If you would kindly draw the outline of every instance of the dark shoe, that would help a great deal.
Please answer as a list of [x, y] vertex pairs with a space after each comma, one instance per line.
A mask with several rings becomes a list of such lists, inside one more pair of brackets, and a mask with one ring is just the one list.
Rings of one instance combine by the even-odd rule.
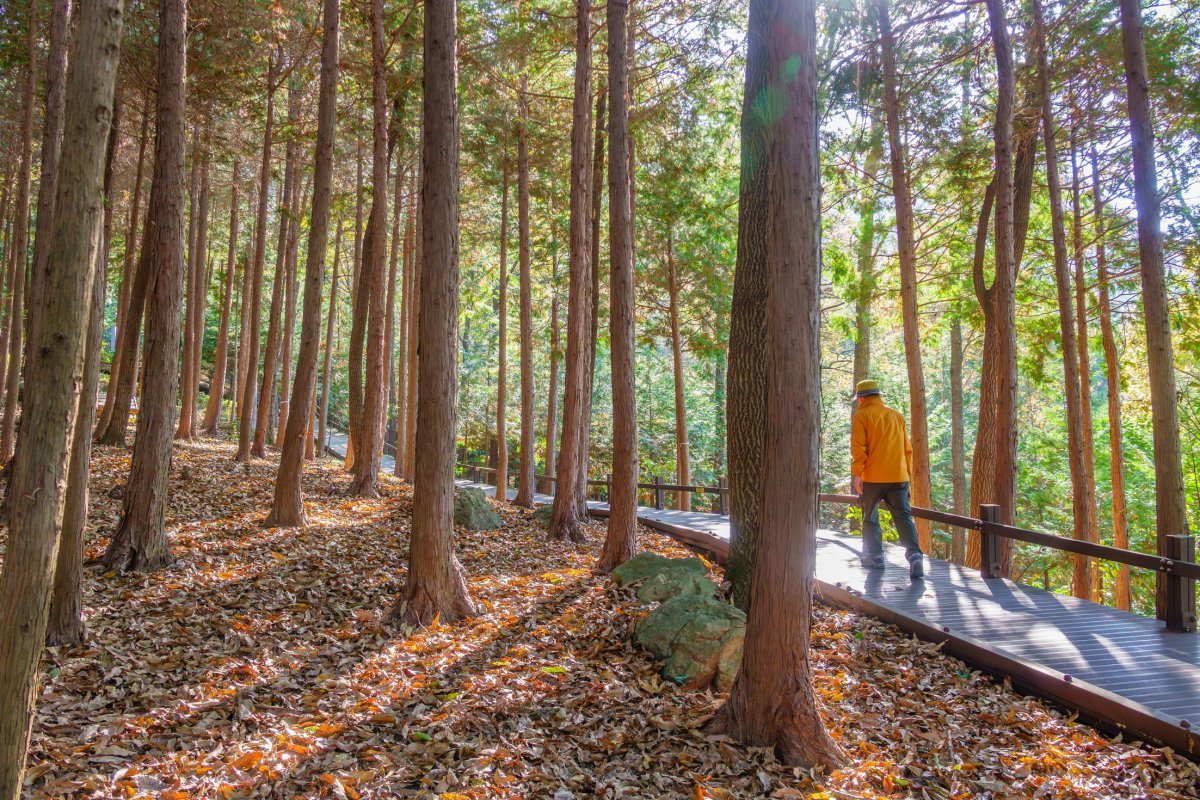
[[925, 575], [925, 570], [923, 557], [918, 555], [910, 561], [910, 567], [909, 571], [910, 579], [914, 580], [923, 579]]
[[860, 560], [860, 562], [864, 568], [871, 570], [880, 570], [884, 569], [885, 563], [882, 558], [865, 558]]

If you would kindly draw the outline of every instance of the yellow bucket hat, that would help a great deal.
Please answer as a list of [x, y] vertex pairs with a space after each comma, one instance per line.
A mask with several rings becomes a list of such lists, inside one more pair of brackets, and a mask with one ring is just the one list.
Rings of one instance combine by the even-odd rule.
[[881, 394], [878, 382], [874, 380], [861, 380], [856, 386], [854, 395], [858, 397]]

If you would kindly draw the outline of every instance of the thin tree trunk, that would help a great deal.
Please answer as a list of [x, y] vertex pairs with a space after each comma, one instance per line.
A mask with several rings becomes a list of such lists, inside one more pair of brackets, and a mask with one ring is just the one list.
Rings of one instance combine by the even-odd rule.
[[767, 439], [773, 445], [763, 450], [762, 521], [741, 667], [717, 721], [734, 739], [749, 745], [772, 747], [784, 763], [837, 767], [843, 756], [826, 731], [818, 710], [809, 656], [816, 526], [818, 522], [820, 385], [819, 330], [820, 304], [820, 175], [815, 52], [816, 36], [814, 0], [782, 0], [766, 13], [770, 73], [776, 86], [786, 87], [786, 110], [770, 128], [767, 170], [769, 177], [767, 346], [772, 367], [767, 376]]
[[364, 291], [362, 260], [364, 251], [369, 249], [369, 242], [372, 231], [369, 222], [364, 232], [363, 223], [363, 196], [364, 170], [361, 137], [357, 142], [356, 210], [355, 219], [354, 256], [352, 263], [353, 277], [351, 283], [351, 313], [348, 349], [348, 384], [347, 441], [345, 464], [347, 470], [352, 468], [357, 447], [363, 390], [363, 352], [365, 344], [368, 299]]
[[521, 379], [520, 392], [521, 414], [520, 455], [516, 498], [514, 504], [532, 509], [536, 478], [536, 456], [535, 451], [532, 299], [530, 232], [530, 174], [528, 136], [528, 115], [527, 76], [523, 71], [519, 80], [518, 101], [518, 226], [520, 329], [520, 367]]
[[740, 129], [741, 148], [737, 248], [730, 322], [727, 382], [727, 458], [730, 490], [731, 542], [725, 577], [731, 582], [733, 602], [745, 611], [750, 608], [756, 546], [760, 528], [759, 490], [766, 429], [766, 325], [767, 271], [766, 262], [768, 203], [766, 126], [755, 104], [767, 86], [769, 68], [767, 40], [770, 31], [768, 17], [774, 14], [779, 0], [750, 0], [745, 80]]
[[[292, 380], [292, 346], [294, 337], [298, 287], [298, 244], [301, 219], [309, 201], [307, 185], [300, 198], [290, 224], [287, 257], [287, 269], [284, 308], [284, 320], [282, 332], [281, 377], [279, 384], [279, 417], [276, 435], [276, 442], [281, 448], [291, 407], [291, 403], [288, 394]], [[300, 176], [298, 170], [297, 185]]]
[[37, 0], [30, 0], [26, 33], [28, 57], [22, 103], [21, 156], [18, 177], [16, 209], [12, 252], [14, 261], [10, 293], [11, 297], [11, 310], [8, 320], [8, 348], [3, 418], [0, 422], [0, 464], [6, 464], [13, 455], [16, 426], [16, 409], [20, 384], [22, 345], [24, 326], [24, 296], [28, 263], [30, 187], [34, 105], [34, 89], [36, 80], [37, 40]]
[[368, 304], [361, 310], [367, 314], [366, 351], [366, 377], [351, 493], [372, 498], [377, 494], [376, 485], [380, 468], [386, 410], [387, 353], [385, 344], [386, 316], [385, 300], [387, 267], [386, 230], [388, 174], [388, 123], [383, 0], [371, 0], [372, 43], [373, 151], [372, 166], [372, 198], [368, 260], [364, 261], [360, 278], [368, 294]]
[[77, 405], [76, 419], [72, 435], [60, 540], [55, 570], [46, 640], [48, 646], [82, 643], [84, 638], [82, 610], [83, 543], [89, 504], [88, 482], [92, 441], [92, 428], [95, 422], [101, 357], [103, 312], [113, 213], [111, 193], [114, 163], [120, 140], [121, 92], [118, 87], [114, 95], [102, 181], [104, 206], [101, 231], [87, 307], [88, 324], [84, 347], [83, 378]]
[[[197, 235], [198, 271], [196, 275], [196, 304], [188, 310], [194, 315], [193, 325], [196, 333], [193, 341], [192, 376], [193, 394], [188, 433], [190, 439], [195, 439], [198, 433], [200, 375], [202, 370], [202, 360], [206, 329], [206, 314], [211, 265], [208, 255], [208, 234], [211, 191], [210, 179], [211, 155], [210, 136], [206, 130], [204, 145], [204, 152], [201, 176], [200, 215], [200, 228]], [[209, 392], [214, 391], [210, 382]]]
[[183, 337], [180, 383], [181, 410], [175, 435], [175, 439], [188, 439], [191, 424], [189, 407], [193, 406], [195, 389], [191, 383], [195, 336], [193, 305], [195, 301], [196, 274], [198, 266], [197, 250], [200, 168], [200, 122], [193, 122], [190, 153], [191, 167], [188, 194], [190, 202], [187, 225], [188, 235], [188, 246], [185, 264], [186, 305], [183, 317]]
[[426, 6], [424, 38], [424, 119], [422, 196], [422, 232], [420, 341], [417, 446], [421, 454], [415, 476], [412, 529], [406, 585], [389, 615], [408, 624], [426, 626], [437, 620], [447, 624], [475, 612], [453, 549], [453, 501], [457, 395], [456, 362], [459, 277], [458, 271], [459, 153], [455, 0], [432, 0]]
[[[1088, 541], [1093, 527], [1092, 515], [1093, 503], [1087, 478], [1088, 469], [1084, 449], [1084, 432], [1081, 401], [1081, 382], [1078, 345], [1068, 260], [1065, 228], [1061, 203], [1061, 190], [1048, 58], [1046, 50], [1045, 22], [1040, 0], [1033, 0], [1034, 33], [1042, 104], [1042, 120], [1049, 202], [1052, 224], [1053, 253], [1064, 367], [1065, 400], [1068, 435], [1068, 460], [1073, 490], [1074, 538]], [[1074, 596], [1085, 599], [1092, 599], [1092, 565], [1087, 557], [1077, 555], [1073, 558], [1074, 570], [1072, 589]]]
[[[423, 194], [414, 191], [415, 226], [416, 230], [415, 238], [412, 277], [412, 295], [408, 325], [408, 365], [407, 410], [404, 479], [411, 481], [415, 480], [417, 409], [418, 391], [420, 378], [418, 341], [421, 310], [421, 283], [423, 271]], [[422, 184], [424, 180], [424, 165], [419, 167], [419, 177]]]
[[610, 347], [612, 390], [613, 443], [608, 532], [597, 568], [598, 572], [609, 572], [633, 556], [637, 548], [638, 441], [635, 374], [635, 297], [628, 131], [629, 111], [628, 100], [629, 80], [627, 54], [628, 16], [629, 0], [608, 0], [607, 11], [609, 82], [609, 175]]
[[882, 133], [878, 122], [873, 120], [870, 143], [865, 159], [863, 171], [863, 192], [859, 207], [859, 224], [857, 232], [856, 259], [858, 282], [855, 293], [855, 342], [852, 380], [855, 384], [869, 378], [871, 362], [871, 307], [875, 286], [874, 256], [875, 252], [875, 217], [879, 196], [874, 187], [882, 154]]
[[261, 319], [261, 300], [265, 263], [266, 234], [271, 173], [271, 159], [275, 92], [277, 88], [278, 58], [269, 58], [267, 80], [267, 95], [254, 248], [251, 269], [247, 273], [249, 280], [243, 285], [243, 342], [245, 365], [241, 372], [237, 462], [250, 462], [254, 436], [252, 426], [255, 413]]
[[[956, 304], [951, 321], [950, 340], [950, 368], [951, 444], [951, 472], [954, 513], [964, 516], [969, 514], [969, 497], [965, 461], [965, 437], [963, 375], [964, 354], [963, 350], [961, 308]], [[951, 562], [962, 565], [966, 555], [966, 537], [963, 528], [951, 528]]]
[[[679, 314], [679, 282], [674, 258], [673, 231], [668, 227], [667, 244], [669, 318], [671, 332], [674, 385], [677, 484], [690, 486], [691, 478], [685, 390], [682, 353], [683, 347]], [[681, 491], [676, 493], [676, 506], [678, 510], [691, 511], [691, 492]]]
[[342, 223], [339, 219], [335, 227], [335, 236], [333, 266], [329, 296], [329, 306], [327, 318], [320, 393], [320, 416], [318, 438], [318, 446], [323, 456], [325, 447], [328, 440], [327, 429], [332, 357], [334, 342], [333, 336], [336, 317], [342, 230]]
[[[22, 796], [24, 768], [37, 694], [36, 688], [47, 623], [50, 593], [56, 559], [69, 452], [83, 372], [89, 301], [102, 225], [102, 176], [120, 47], [122, 20], [122, 0], [102, 0], [82, 5], [75, 56], [77, 66], [68, 79], [61, 174], [56, 200], [56, 224], [50, 235], [43, 304], [27, 376], [27, 390], [39, 400], [26, 408], [21, 420], [22, 445], [13, 465], [9, 534], [0, 585], [0, 606], [6, 610], [0, 624], [0, 759], [0, 798], [15, 800]], [[29, 29], [37, 29], [31, 14]]]
[[552, 246], [554, 251], [553, 256], [553, 291], [551, 299], [551, 320], [549, 364], [549, 379], [547, 391], [547, 418], [545, 436], [544, 474], [548, 478], [542, 491], [553, 495], [555, 488], [552, 479], [557, 475], [556, 464], [556, 446], [559, 409], [558, 402], [560, 343], [559, 320], [559, 299], [557, 290], [558, 268], [557, 248]]
[[508, 270], [507, 247], [509, 220], [509, 174], [507, 149], [506, 145], [502, 163], [502, 183], [501, 224], [499, 248], [498, 348], [496, 424], [497, 452], [496, 492], [495, 498], [502, 501], [507, 499], [506, 493], [509, 458], [507, 438], [506, 412], [507, 408], [507, 365]]
[[[1154, 447], [1157, 546], [1159, 556], [1167, 553], [1168, 536], [1189, 533], [1182, 470], [1174, 357], [1165, 271], [1163, 264], [1163, 246], [1155, 160], [1154, 133], [1148, 86], [1149, 77], [1143, 37], [1142, 13], [1138, 0], [1119, 0], [1134, 174], [1134, 190], [1137, 213], [1138, 244], [1146, 334]], [[1157, 574], [1156, 613], [1163, 619], [1166, 605], [1166, 579], [1161, 572]], [[1187, 613], [1195, 614], [1194, 596]]]
[[588, 342], [592, 309], [592, 268], [589, 244], [589, 226], [592, 200], [588, 179], [591, 131], [591, 0], [576, 0], [576, 58], [574, 84], [570, 177], [570, 249], [567, 347], [563, 421], [550, 533], [554, 539], [581, 542], [586, 539], [580, 528], [586, 508], [581, 511], [580, 497], [586, 492], [586, 483], [580, 482], [580, 460], [586, 458], [584, 453], [587, 431], [591, 376], [588, 372]]
[[[1105, 241], [1107, 234], [1098, 158], [1096, 150], [1094, 113], [1089, 109], [1089, 153], [1092, 181], [1093, 221], [1095, 232], [1095, 255], [1098, 283], [1100, 320], [1106, 371], [1109, 437], [1110, 441], [1110, 472], [1112, 507], [1113, 545], [1120, 548], [1129, 548], [1129, 533], [1124, 461], [1120, 360], [1113, 327], [1110, 290]], [[1117, 574], [1114, 598], [1117, 609], [1129, 611], [1132, 606], [1130, 568], [1126, 565], [1119, 565]]]
[[[291, 406], [285, 433], [280, 444], [282, 449], [276, 481], [273, 508], [266, 521], [267, 527], [305, 525], [301, 482], [306, 441], [310, 442], [311, 399], [316, 384], [325, 260], [332, 189], [333, 152], [336, 122], [339, 34], [339, 0], [324, 0], [317, 141], [314, 159], [313, 204], [306, 257], [301, 334]], [[331, 310], [337, 298], [331, 296]]]
[[590, 432], [595, 381], [600, 309], [600, 248], [601, 210], [604, 187], [605, 138], [606, 124], [606, 104], [609, 95], [606, 76], [601, 74], [596, 94], [591, 186], [591, 220], [589, 238], [591, 273], [590, 333], [587, 340], [586, 368], [588, 379], [584, 401], [583, 424], [579, 430], [580, 440], [579, 447], [580, 457], [578, 465], [580, 491], [578, 495], [579, 513], [582, 519], [587, 517], [586, 499], [588, 488], [590, 453]]
[[[894, 43], [887, 0], [875, 0], [882, 42], [885, 108], [889, 145], [891, 173], [896, 214], [897, 251], [900, 267], [903, 336], [907, 371], [912, 453], [910, 483], [913, 505], [929, 508], [931, 504], [927, 407], [920, 341], [920, 310], [917, 294], [917, 275], [912, 200], [902, 142]], [[916, 523], [922, 552], [930, 553], [932, 548], [932, 530], [928, 520], [918, 519]]]
[[185, 0], [163, 0], [161, 7], [156, 108], [155, 162], [150, 203], [154, 234], [149, 253], [154, 275], [148, 288], [144, 356], [146, 371], [122, 519], [101, 561], [108, 570], [142, 571], [160, 568], [171, 561], [164, 520], [177, 391], [184, 252], [184, 196], [186, 27], [187, 9]]
[[202, 426], [202, 433], [215, 434], [219, 431], [220, 414], [225, 390], [230, 333], [230, 325], [235, 274], [238, 231], [238, 192], [240, 161], [235, 157], [232, 167], [229, 236], [224, 285], [223, 301], [208, 401]]
[[[393, 186], [391, 237], [389, 242], [387, 298], [386, 302], [385, 359], [387, 374], [387, 404], [384, 416], [385, 424], [384, 442], [380, 449], [386, 449], [387, 432], [398, 430], [392, 427], [393, 412], [398, 408], [397, 389], [398, 371], [396, 361], [396, 294], [402, 290], [398, 283], [403, 277], [400, 271], [400, 254], [403, 240], [401, 226], [402, 200], [404, 193], [404, 169], [397, 165]], [[394, 455], [399, 456], [398, 438], [397, 446], [394, 450]]]
[[397, 393], [396, 452], [393, 473], [396, 477], [404, 478], [408, 450], [409, 386], [413, 378], [409, 363], [410, 341], [413, 335], [411, 321], [414, 307], [412, 294], [413, 290], [415, 218], [416, 203], [415, 170], [409, 167], [409, 180], [408, 207], [405, 217], [402, 263], [400, 331], [400, 342], [397, 348]]

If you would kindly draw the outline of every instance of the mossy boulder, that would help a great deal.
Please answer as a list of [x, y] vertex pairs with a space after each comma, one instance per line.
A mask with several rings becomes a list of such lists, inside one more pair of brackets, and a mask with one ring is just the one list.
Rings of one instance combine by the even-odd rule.
[[674, 572], [688, 573], [703, 577], [708, 571], [703, 561], [698, 558], [671, 559], [649, 551], [643, 551], [613, 570], [613, 580], [619, 586], [627, 586], [663, 573]]
[[728, 689], [736, 675], [744, 642], [746, 618], [743, 612], [730, 604], [708, 597], [696, 595], [680, 595], [663, 603], [637, 624], [634, 633], [635, 641], [660, 659], [665, 659], [662, 671], [664, 677], [689, 688], [698, 689], [713, 685], [719, 690]]
[[502, 519], [488, 501], [487, 497], [483, 490], [475, 487], [460, 488], [456, 493], [454, 504], [454, 520], [455, 524], [470, 530], [493, 530], [502, 527]]
[[552, 505], [543, 505], [538, 507], [531, 513], [530, 518], [537, 524], [544, 528], [549, 529], [551, 522], [553, 510]]
[[677, 596], [688, 595], [707, 597], [715, 597], [718, 585], [703, 574], [698, 574], [691, 569], [673, 568], [656, 574], [646, 579], [637, 590], [637, 599], [643, 603], [665, 601]]

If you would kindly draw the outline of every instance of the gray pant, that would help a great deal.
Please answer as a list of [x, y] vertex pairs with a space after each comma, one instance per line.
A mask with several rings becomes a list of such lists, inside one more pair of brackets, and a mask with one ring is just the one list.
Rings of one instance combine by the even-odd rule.
[[862, 561], [867, 562], [882, 560], [882, 536], [878, 516], [880, 502], [886, 504], [909, 561], [922, 556], [917, 531], [910, 508], [909, 483], [877, 483], [863, 482], [860, 499], [863, 515], [863, 542]]

